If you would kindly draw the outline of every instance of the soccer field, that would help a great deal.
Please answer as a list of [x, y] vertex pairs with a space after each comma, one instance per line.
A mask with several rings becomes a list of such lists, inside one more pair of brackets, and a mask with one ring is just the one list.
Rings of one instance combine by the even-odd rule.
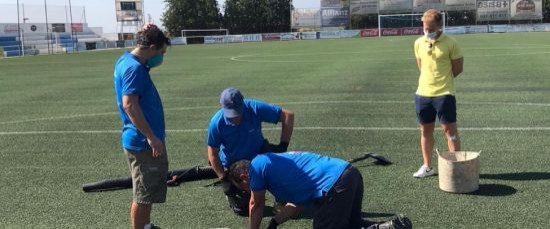
[[[450, 194], [439, 190], [437, 176], [415, 180], [412, 175], [422, 163], [413, 99], [419, 74], [413, 52], [414, 37], [403, 37], [209, 45], [174, 46], [169, 49], [162, 66], [151, 73], [163, 100], [167, 126], [167, 144], [171, 170], [207, 164], [205, 136], [210, 117], [219, 108], [219, 93], [228, 86], [238, 87], [245, 96], [277, 104], [295, 113], [295, 128], [289, 149], [311, 151], [348, 159], [367, 151], [380, 153], [394, 162], [391, 166], [381, 167], [365, 161], [354, 164], [363, 174], [365, 185], [363, 210], [369, 219], [385, 221], [397, 213], [408, 214], [416, 228], [547, 228], [550, 182], [550, 33], [516, 33], [512, 34], [478, 34], [454, 36], [462, 47], [465, 59], [464, 71], [457, 79], [458, 122], [463, 150], [481, 151], [480, 191], [470, 194]], [[123, 49], [76, 54], [0, 59], [0, 228], [129, 228], [130, 189], [86, 194], [81, 189], [82, 184], [109, 178], [129, 176], [129, 172], [120, 144], [120, 122], [116, 108], [113, 86], [113, 65]], [[214, 179], [187, 183], [169, 189], [167, 203], [153, 206], [153, 223], [165, 228], [244, 228], [246, 219], [232, 214], [219, 187], [204, 187]], [[311, 228], [311, 218], [304, 217], [284, 224], [279, 228]], [[263, 134], [272, 141], [278, 142], [280, 132], [277, 126], [265, 125]], [[436, 148], [446, 151], [446, 143], [441, 130], [436, 129]]]

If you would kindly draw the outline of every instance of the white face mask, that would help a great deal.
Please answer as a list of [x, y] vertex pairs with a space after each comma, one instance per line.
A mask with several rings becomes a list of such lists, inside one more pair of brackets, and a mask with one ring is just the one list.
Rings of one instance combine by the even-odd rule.
[[437, 31], [429, 33], [430, 32], [424, 31], [424, 34], [428, 39], [435, 40], [438, 34]]

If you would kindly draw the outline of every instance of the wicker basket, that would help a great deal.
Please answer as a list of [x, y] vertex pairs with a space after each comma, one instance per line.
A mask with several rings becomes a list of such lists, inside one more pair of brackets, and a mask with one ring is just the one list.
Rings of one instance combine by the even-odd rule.
[[481, 152], [462, 151], [452, 152], [445, 152], [441, 153], [436, 150], [438, 155], [438, 168], [439, 186], [441, 190], [454, 193], [468, 193], [473, 192], [479, 189], [479, 180], [480, 168], [479, 157]]

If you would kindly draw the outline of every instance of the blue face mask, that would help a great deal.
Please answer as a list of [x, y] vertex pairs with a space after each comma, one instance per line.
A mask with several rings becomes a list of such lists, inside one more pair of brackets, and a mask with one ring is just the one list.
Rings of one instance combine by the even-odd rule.
[[436, 39], [434, 38], [436, 38], [438, 34], [436, 30], [436, 32], [432, 32], [430, 33], [426, 31], [424, 31], [425, 36], [429, 39], [434, 40]]
[[163, 63], [163, 59], [164, 55], [162, 54], [157, 54], [147, 61], [147, 66], [150, 68], [154, 68], [159, 66]]

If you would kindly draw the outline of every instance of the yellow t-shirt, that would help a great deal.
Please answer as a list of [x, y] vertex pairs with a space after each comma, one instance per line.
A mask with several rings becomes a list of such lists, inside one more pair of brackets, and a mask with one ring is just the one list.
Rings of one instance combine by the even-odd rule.
[[454, 39], [443, 34], [442, 33], [430, 49], [430, 42], [424, 35], [415, 41], [414, 48], [416, 58], [421, 60], [421, 66], [418, 89], [417, 89], [416, 94], [421, 96], [430, 97], [455, 94], [454, 77], [452, 71], [452, 65], [451, 61], [459, 59], [463, 57], [460, 49]]

